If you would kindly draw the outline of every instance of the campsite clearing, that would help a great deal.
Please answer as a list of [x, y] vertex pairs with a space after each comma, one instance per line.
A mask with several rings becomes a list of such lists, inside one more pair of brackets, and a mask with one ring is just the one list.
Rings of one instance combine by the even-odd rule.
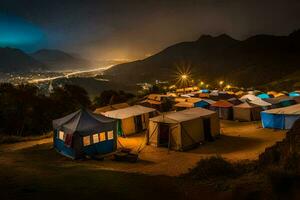
[[[232, 193], [229, 191], [216, 191], [212, 186], [204, 185], [196, 181], [183, 178], [173, 177], [188, 172], [189, 168], [193, 168], [201, 158], [217, 154], [233, 161], [245, 159], [256, 159], [258, 155], [267, 147], [283, 139], [286, 131], [276, 131], [269, 129], [262, 129], [260, 123], [256, 122], [248, 122], [242, 123], [230, 121], [222, 121], [221, 125], [222, 129], [222, 134], [220, 138], [213, 142], [202, 145], [195, 149], [185, 152], [168, 151], [166, 148], [158, 148], [151, 146], [146, 146], [143, 150], [140, 155], [141, 160], [136, 163], [117, 162], [107, 159], [103, 161], [87, 160], [73, 160], [61, 155], [54, 150], [52, 142], [49, 138], [43, 140], [9, 144], [9, 150], [4, 151], [3, 146], [8, 147], [7, 145], [0, 145], [0, 190], [3, 199], [52, 199], [57, 198], [62, 199], [69, 198], [82, 199], [95, 198], [100, 196], [105, 199], [175, 199], [199, 199], [199, 195], [205, 199], [232, 199]], [[140, 134], [125, 138], [121, 138], [120, 141], [124, 146], [137, 149], [144, 137]], [[159, 194], [154, 191], [160, 191]]]
[[[124, 172], [149, 174], [152, 175], [160, 175], [177, 176], [188, 172], [189, 169], [194, 167], [198, 161], [202, 158], [215, 155], [220, 155], [225, 158], [234, 161], [249, 159], [257, 159], [259, 154], [263, 152], [265, 148], [274, 144], [284, 138], [286, 131], [279, 130], [265, 129], [261, 128], [261, 124], [258, 122], [249, 122], [221, 121], [221, 130], [222, 134], [219, 139], [218, 139], [213, 142], [208, 142], [192, 150], [184, 152], [170, 151], [166, 148], [159, 148], [151, 146], [145, 146], [140, 153], [140, 161], [134, 163], [118, 162], [107, 159], [104, 162], [91, 160], [79, 161], [73, 161], [70, 159], [64, 158], [59, 155], [53, 158], [47, 156], [49, 152], [43, 151], [39, 155], [37, 151], [37, 161], [42, 165], [47, 157], [47, 162], [60, 162], [66, 168], [80, 166], [90, 169], [97, 170], [108, 170]], [[137, 150], [145, 139], [143, 133], [125, 138], [120, 138], [120, 142], [123, 146]], [[39, 143], [37, 140], [36, 143], [31, 142], [27, 145], [22, 143], [20, 148], [18, 143], [9, 145], [11, 150], [15, 149], [16, 150], [29, 147]], [[54, 152], [55, 150], [51, 149], [52, 143], [44, 144], [48, 147], [48, 151]], [[28, 154], [22, 159], [31, 159], [30, 154]], [[5, 153], [1, 157], [1, 162], [6, 158]]]

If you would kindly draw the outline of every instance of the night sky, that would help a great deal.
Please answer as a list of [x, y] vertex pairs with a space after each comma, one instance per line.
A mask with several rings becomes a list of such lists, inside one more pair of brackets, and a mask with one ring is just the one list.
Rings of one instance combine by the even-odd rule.
[[217, 35], [222, 33], [226, 33], [237, 39], [243, 39], [253, 35], [262, 33], [266, 34], [285, 35], [300, 27], [300, 0], [200, 0], [196, 1], [154, 0], [109, 0], [105, 1], [97, 0], [53, 0], [49, 1], [43, 0], [0, 0], [0, 46], [10, 46], [20, 48], [28, 52], [34, 51], [41, 48], [55, 48], [77, 53], [92, 59], [131, 59], [144, 58], [172, 44], [183, 41], [195, 40], [203, 34]]

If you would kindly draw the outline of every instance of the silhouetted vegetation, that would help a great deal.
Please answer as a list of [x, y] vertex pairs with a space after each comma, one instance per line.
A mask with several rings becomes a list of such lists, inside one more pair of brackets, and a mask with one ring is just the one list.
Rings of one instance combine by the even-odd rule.
[[125, 102], [134, 97], [134, 95], [130, 93], [127, 93], [123, 91], [105, 90], [107, 91], [103, 91], [100, 95], [95, 97], [94, 100], [94, 105], [99, 107], [100, 106], [104, 106], [114, 104], [121, 103]]
[[5, 135], [27, 136], [28, 135], [37, 135], [45, 133], [52, 129], [52, 120], [61, 117], [66, 114], [70, 113], [81, 107], [89, 107], [91, 104], [87, 92], [79, 86], [71, 85], [66, 85], [62, 87], [55, 88], [53, 92], [48, 96], [41, 94], [38, 88], [32, 85], [21, 85], [15, 86], [11, 84], [5, 83], [0, 85], [0, 117], [1, 123], [0, 130], [0, 134]]

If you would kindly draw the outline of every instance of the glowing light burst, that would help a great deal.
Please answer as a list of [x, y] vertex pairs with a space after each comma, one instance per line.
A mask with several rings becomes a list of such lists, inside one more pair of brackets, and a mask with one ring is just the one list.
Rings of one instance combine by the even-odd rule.
[[174, 76], [175, 76], [175, 85], [178, 85], [180, 87], [186, 87], [190, 84], [189, 83], [192, 79], [191, 73], [191, 69], [190, 65], [183, 65], [181, 66], [177, 66], [177, 70]]

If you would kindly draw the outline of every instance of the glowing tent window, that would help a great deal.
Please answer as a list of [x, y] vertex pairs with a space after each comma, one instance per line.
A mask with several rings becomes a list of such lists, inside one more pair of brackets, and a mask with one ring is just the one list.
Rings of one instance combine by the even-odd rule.
[[87, 146], [91, 144], [90, 137], [91, 136], [84, 136], [83, 139], [83, 145], [86, 146]]
[[58, 133], [58, 137], [59, 139], [64, 141], [65, 137], [64, 138], [65, 134], [63, 131], [59, 131]]
[[105, 132], [101, 132], [100, 134], [99, 132], [99, 138], [100, 142], [101, 142], [106, 140], [106, 136]]
[[98, 134], [93, 134], [93, 143], [98, 143], [99, 142], [99, 138]]
[[112, 140], [114, 138], [113, 131], [109, 131], [107, 132], [108, 136], [108, 140]]

